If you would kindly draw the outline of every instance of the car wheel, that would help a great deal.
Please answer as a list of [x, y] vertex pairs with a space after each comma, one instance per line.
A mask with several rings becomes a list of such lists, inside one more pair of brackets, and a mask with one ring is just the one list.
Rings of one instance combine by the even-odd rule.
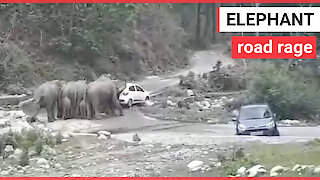
[[133, 103], [132, 99], [129, 99], [127, 105], [129, 107], [130, 107], [134, 104]]

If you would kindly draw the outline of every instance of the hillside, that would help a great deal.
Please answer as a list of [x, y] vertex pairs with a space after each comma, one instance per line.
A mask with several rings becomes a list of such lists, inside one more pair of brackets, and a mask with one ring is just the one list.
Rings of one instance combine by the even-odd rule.
[[110, 73], [118, 78], [126, 80], [139, 78], [139, 76], [149, 74], [158, 74], [171, 71], [177, 68], [181, 68], [187, 65], [188, 35], [182, 27], [179, 16], [171, 11], [169, 5], [144, 4], [19, 4], [0, 4], [0, 30], [2, 34], [0, 46], [0, 87], [5, 92], [8, 86], [13, 84], [20, 87], [31, 87], [48, 80], [57, 79], [72, 80], [85, 78], [91, 80], [103, 73]]

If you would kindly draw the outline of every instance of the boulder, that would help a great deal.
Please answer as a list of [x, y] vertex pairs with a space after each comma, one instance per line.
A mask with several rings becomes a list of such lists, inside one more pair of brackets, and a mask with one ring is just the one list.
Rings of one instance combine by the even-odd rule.
[[38, 158], [37, 163], [36, 161], [37, 165], [41, 166], [45, 166], [49, 165], [49, 161], [44, 158]]
[[174, 107], [178, 104], [172, 102], [171, 100], [167, 100], [167, 102], [166, 102], [168, 106]]
[[23, 151], [20, 149], [18, 148], [14, 150], [13, 155], [18, 156], [16, 157], [21, 157], [23, 155]]
[[314, 173], [319, 174], [320, 172], [320, 166], [318, 166], [314, 168]]
[[248, 175], [248, 177], [254, 177], [260, 174], [265, 173], [267, 172], [264, 166], [260, 165], [257, 165], [252, 167], [246, 171]]
[[98, 133], [99, 137], [101, 135], [105, 135], [107, 137], [111, 137], [111, 133], [107, 131], [99, 131]]
[[277, 176], [281, 173], [287, 170], [288, 169], [282, 166], [277, 166], [273, 167], [270, 171], [270, 176]]
[[14, 147], [11, 145], [6, 145], [4, 151], [5, 154], [9, 155], [14, 153]]
[[194, 92], [190, 89], [188, 89], [187, 92], [187, 96], [189, 97], [193, 97], [194, 96]]
[[211, 105], [210, 104], [208, 101], [203, 101], [202, 100], [201, 105], [203, 105], [205, 109], [209, 109]]
[[201, 168], [205, 165], [204, 164], [203, 162], [198, 160], [195, 160], [189, 163], [188, 164], [187, 166], [191, 172], [197, 171], [202, 169]]
[[155, 103], [149, 100], [147, 100], [146, 102], [145, 100], [145, 105], [148, 106], [153, 106]]
[[241, 167], [237, 170], [237, 174], [241, 176], [244, 176], [246, 173], [246, 168], [245, 167]]

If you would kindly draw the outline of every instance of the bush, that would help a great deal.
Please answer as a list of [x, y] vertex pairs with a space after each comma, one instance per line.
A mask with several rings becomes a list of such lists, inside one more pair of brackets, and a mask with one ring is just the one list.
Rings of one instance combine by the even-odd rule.
[[275, 67], [272, 63], [263, 63], [263, 66], [259, 66], [255, 67], [255, 74], [250, 82], [249, 87], [249, 93], [253, 95], [255, 102], [268, 103], [275, 112], [282, 118], [305, 118], [312, 119], [319, 114], [320, 102], [319, 96], [320, 96], [319, 88], [317, 84], [311, 83], [310, 78], [304, 77], [299, 74], [299, 71], [289, 71], [286, 66]]
[[24, 150], [21, 156], [20, 155], [19, 164], [21, 166], [25, 166], [29, 165], [29, 151], [28, 150]]

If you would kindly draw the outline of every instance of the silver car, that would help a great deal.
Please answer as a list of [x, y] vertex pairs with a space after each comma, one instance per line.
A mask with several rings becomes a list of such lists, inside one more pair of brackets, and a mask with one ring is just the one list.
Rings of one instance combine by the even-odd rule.
[[250, 105], [242, 106], [240, 109], [239, 114], [236, 119], [236, 134], [239, 135], [262, 135], [275, 136], [279, 136], [279, 132], [275, 121], [276, 116], [272, 112], [267, 104], [253, 104], [255, 105]]

